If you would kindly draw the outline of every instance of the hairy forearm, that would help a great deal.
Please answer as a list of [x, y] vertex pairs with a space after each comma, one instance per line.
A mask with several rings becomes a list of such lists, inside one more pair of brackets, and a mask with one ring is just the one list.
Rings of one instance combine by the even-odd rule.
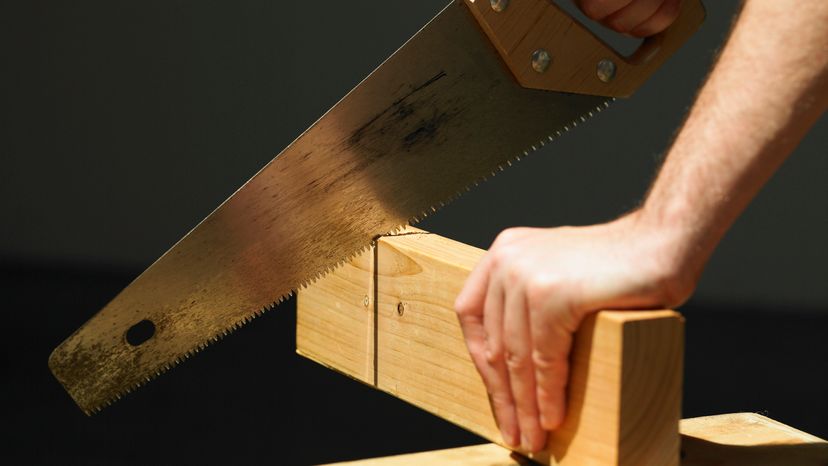
[[728, 228], [828, 106], [828, 3], [824, 0], [747, 0], [730, 38], [668, 154], [664, 164], [638, 216], [649, 227], [655, 226], [667, 240], [670, 253], [665, 255], [668, 267], [679, 268], [689, 276], [684, 280], [694, 283], [713, 250]]

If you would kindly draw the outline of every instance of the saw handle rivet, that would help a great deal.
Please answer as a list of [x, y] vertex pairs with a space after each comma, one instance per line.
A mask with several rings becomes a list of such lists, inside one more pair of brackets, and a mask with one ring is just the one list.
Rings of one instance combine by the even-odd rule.
[[534, 51], [531, 56], [531, 65], [534, 70], [539, 73], [544, 73], [548, 68], [551, 62], [551, 57], [548, 51], [542, 48], [539, 48]]
[[605, 58], [599, 61], [596, 67], [596, 72], [599, 79], [600, 80], [605, 83], [608, 83], [612, 81], [616, 75], [617, 67], [614, 61]]
[[405, 305], [403, 302], [399, 302], [397, 305], [397, 312], [398, 316], [402, 317], [405, 311]]
[[509, 4], [509, 0], [490, 0], [491, 9], [498, 13], [503, 11], [507, 8]]
[[153, 337], [156, 329], [154, 324], [151, 320], [144, 319], [130, 327], [125, 334], [125, 338], [127, 343], [132, 346], [138, 346], [144, 343]]
[[365, 295], [363, 299], [363, 303], [364, 307], [369, 307], [370, 301], [368, 295]]

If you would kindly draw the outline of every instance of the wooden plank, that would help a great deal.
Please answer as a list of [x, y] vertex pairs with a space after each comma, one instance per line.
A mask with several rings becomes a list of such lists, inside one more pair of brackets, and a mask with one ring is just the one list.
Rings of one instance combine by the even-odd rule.
[[680, 432], [684, 437], [737, 446], [745, 446], [771, 444], [792, 444], [825, 443], [825, 440], [759, 414], [755, 413], [735, 413], [684, 419], [680, 421]]
[[817, 437], [756, 413], [736, 413], [681, 420], [680, 425], [682, 440], [682, 466], [828, 466], [828, 442]]
[[[682, 466], [823, 466], [828, 464], [828, 443], [814, 436], [763, 416], [752, 413], [736, 413], [681, 420], [680, 425], [682, 440]], [[509, 456], [510, 451], [495, 444], [484, 444], [472, 446], [341, 463], [337, 465], [402, 466], [426, 464], [437, 466], [458, 466], [462, 465], [483, 466], [509, 466], [521, 464]]]
[[[683, 341], [683, 320], [674, 311], [604, 311], [587, 320], [576, 335], [569, 395], [570, 412], [563, 426], [550, 436], [547, 450], [531, 457], [544, 464], [577, 465], [663, 465], [678, 464], [678, 433]], [[376, 349], [376, 387], [495, 442], [500, 440], [484, 387], [468, 355], [453, 308], [453, 301], [470, 271], [483, 254], [482, 250], [417, 230], [409, 230], [399, 235], [381, 238], [376, 245]], [[333, 307], [330, 295], [300, 301], [298, 313], [314, 312], [321, 316], [324, 312], [318, 308], [310, 310], [308, 304]], [[316, 343], [316, 360], [323, 359], [325, 343]], [[299, 295], [316, 294], [318, 289], [315, 284]], [[344, 333], [359, 333], [339, 327]], [[299, 351], [306, 353], [300, 341]]]
[[510, 457], [510, 451], [498, 445], [489, 443], [485, 444], [455, 448], [383, 457], [336, 463], [339, 466], [357, 465], [364, 466], [421, 466], [425, 465], [444, 466], [518, 466], [522, 463]]

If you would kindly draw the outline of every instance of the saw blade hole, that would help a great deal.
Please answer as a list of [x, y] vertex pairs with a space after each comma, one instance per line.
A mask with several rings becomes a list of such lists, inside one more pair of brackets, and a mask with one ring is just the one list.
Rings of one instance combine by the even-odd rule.
[[139, 346], [152, 338], [155, 333], [155, 324], [149, 320], [145, 319], [128, 328], [125, 336], [127, 343], [133, 346]]

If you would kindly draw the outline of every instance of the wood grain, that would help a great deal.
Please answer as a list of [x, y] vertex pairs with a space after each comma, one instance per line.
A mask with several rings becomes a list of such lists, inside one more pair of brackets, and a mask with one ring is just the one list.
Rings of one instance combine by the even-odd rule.
[[[678, 465], [678, 433], [683, 341], [683, 321], [679, 313], [665, 311], [603, 311], [585, 321], [575, 338], [569, 394], [569, 414], [562, 428], [550, 435], [547, 450], [531, 457], [544, 464], [577, 465]], [[375, 249], [376, 336], [373, 357], [376, 362], [376, 387], [497, 443], [500, 439], [484, 387], [469, 357], [453, 308], [453, 302], [465, 279], [485, 251], [411, 228], [400, 235], [380, 238]], [[336, 325], [321, 324], [349, 335], [361, 334], [359, 329], [345, 329], [347, 325], [360, 326], [359, 320], [342, 319], [344, 308], [331, 281], [323, 281], [300, 293], [299, 315], [310, 312], [324, 320], [325, 309], [335, 308], [331, 319]], [[307, 349], [307, 339], [299, 340], [297, 351], [336, 369], [341, 348], [334, 344], [345, 339], [335, 335], [318, 333], [312, 352]]]
[[297, 294], [297, 307], [303, 311], [297, 313], [296, 339], [299, 354], [365, 383], [374, 384], [374, 294], [373, 290], [374, 276], [373, 249], [356, 257], [331, 273], [322, 278], [306, 291]]

